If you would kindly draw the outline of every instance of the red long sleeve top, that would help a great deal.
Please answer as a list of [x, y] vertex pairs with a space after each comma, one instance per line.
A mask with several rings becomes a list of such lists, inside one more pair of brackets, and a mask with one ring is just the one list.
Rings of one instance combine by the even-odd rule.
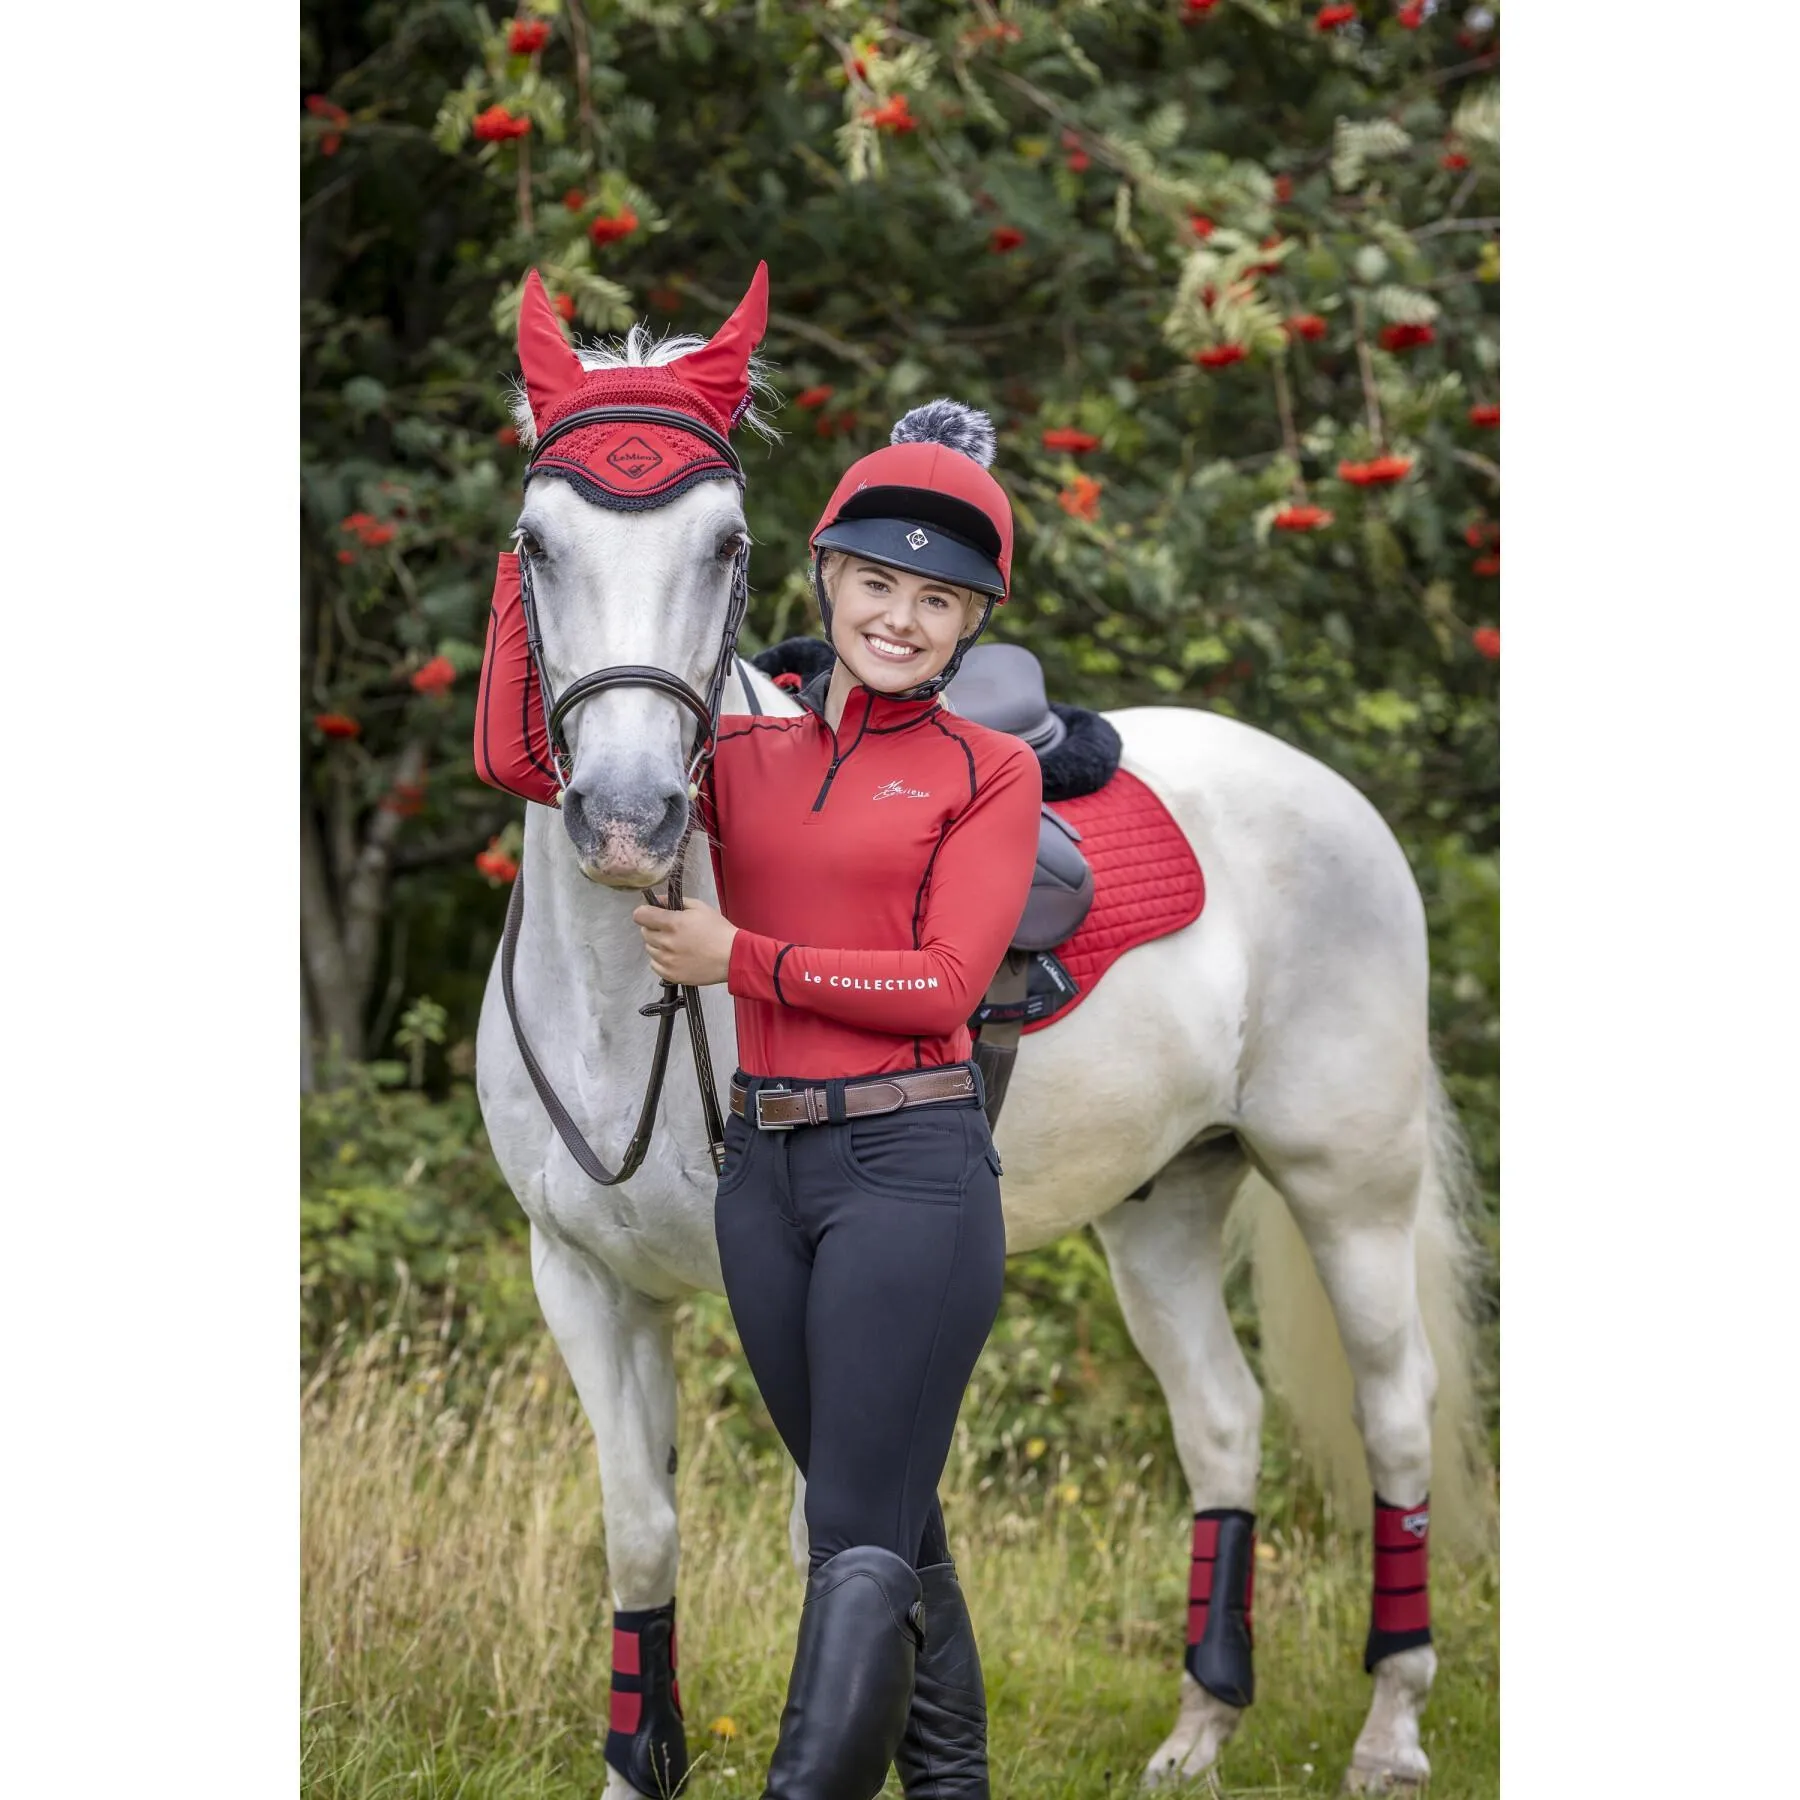
[[907, 701], [853, 688], [835, 733], [823, 717], [823, 678], [803, 693], [800, 716], [725, 719], [707, 781], [705, 813], [723, 914], [737, 926], [726, 985], [735, 1000], [739, 1065], [750, 1074], [818, 1080], [886, 1073], [965, 1060], [973, 1048], [966, 1022], [979, 1004], [1021, 918], [1035, 863], [1042, 789], [1038, 759], [1023, 741], [964, 720], [932, 699]]

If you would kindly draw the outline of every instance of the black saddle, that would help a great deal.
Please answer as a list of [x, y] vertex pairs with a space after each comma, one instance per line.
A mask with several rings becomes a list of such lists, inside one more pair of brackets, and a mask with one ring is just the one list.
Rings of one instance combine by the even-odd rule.
[[[1118, 770], [1121, 747], [1117, 729], [1094, 711], [1048, 702], [1039, 658], [1022, 645], [999, 643], [971, 648], [944, 696], [948, 708], [980, 724], [1018, 737], [1036, 751], [1043, 771], [1046, 802], [1096, 792]], [[1094, 884], [1091, 870], [1078, 848], [1080, 832], [1054, 814], [1047, 803], [1041, 816], [1037, 867], [1021, 921], [1012, 939], [1013, 948], [1028, 952], [1047, 951], [1073, 937], [1093, 903]]]

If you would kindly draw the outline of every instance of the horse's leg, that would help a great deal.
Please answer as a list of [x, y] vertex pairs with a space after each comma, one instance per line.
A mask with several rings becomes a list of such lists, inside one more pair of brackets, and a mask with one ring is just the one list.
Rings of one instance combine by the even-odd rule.
[[1354, 1384], [1354, 1413], [1376, 1497], [1374, 1600], [1364, 1666], [1375, 1676], [1372, 1703], [1343, 1784], [1348, 1793], [1413, 1791], [1429, 1777], [1429, 1761], [1420, 1742], [1419, 1719], [1436, 1671], [1425, 1588], [1427, 1503], [1432, 1463], [1432, 1410], [1437, 1380], [1419, 1302], [1414, 1224], [1430, 1165], [1425, 1128], [1399, 1130], [1373, 1150], [1349, 1129], [1331, 1146], [1257, 1148], [1304, 1237], [1333, 1310]]
[[1226, 1216], [1250, 1166], [1234, 1141], [1222, 1141], [1192, 1152], [1163, 1171], [1147, 1201], [1126, 1202], [1096, 1222], [1128, 1329], [1164, 1392], [1196, 1516], [1191, 1571], [1188, 1642], [1175, 1727], [1150, 1760], [1143, 1779], [1150, 1786], [1179, 1782], [1210, 1770], [1252, 1695], [1248, 1609], [1256, 1480], [1259, 1472], [1262, 1397], [1231, 1326], [1223, 1295], [1223, 1232]]
[[789, 1519], [789, 1536], [792, 1559], [797, 1570], [805, 1573], [809, 1566], [810, 1543], [804, 1508], [806, 1488], [805, 1476], [796, 1469], [794, 1490]]
[[672, 1307], [634, 1291], [604, 1267], [533, 1226], [531, 1237], [532, 1271], [540, 1305], [596, 1437], [609, 1579], [615, 1608], [610, 1718], [605, 1755], [610, 1770], [604, 1800], [634, 1800], [673, 1792], [688, 1768], [676, 1670], [674, 1603], [679, 1551], [675, 1495], [677, 1390], [672, 1351]]

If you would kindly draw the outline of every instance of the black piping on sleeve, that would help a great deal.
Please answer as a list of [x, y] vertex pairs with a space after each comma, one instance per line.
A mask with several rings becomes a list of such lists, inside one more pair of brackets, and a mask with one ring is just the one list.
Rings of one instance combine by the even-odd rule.
[[779, 973], [782, 961], [797, 945], [791, 943], [783, 946], [778, 952], [772, 965], [771, 976], [778, 1000], [785, 1006], [791, 1006], [792, 1003], [787, 1002], [781, 988]]

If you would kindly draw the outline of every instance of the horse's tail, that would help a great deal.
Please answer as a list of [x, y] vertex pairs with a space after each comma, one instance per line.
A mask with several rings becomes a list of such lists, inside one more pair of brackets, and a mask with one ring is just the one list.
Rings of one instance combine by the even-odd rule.
[[[1492, 1519], [1491, 1483], [1478, 1423], [1476, 1340], [1471, 1305], [1476, 1251], [1466, 1223], [1473, 1183], [1467, 1148], [1448, 1096], [1433, 1068], [1429, 1104], [1429, 1148], [1415, 1229], [1419, 1299], [1438, 1380], [1433, 1422], [1432, 1522], [1434, 1542], [1452, 1554], [1490, 1541]], [[1359, 1524], [1370, 1517], [1371, 1491], [1363, 1448], [1352, 1417], [1352, 1382], [1330, 1307], [1301, 1235], [1279, 1197], [1260, 1176], [1252, 1175], [1235, 1210], [1251, 1254], [1265, 1378], [1294, 1422], [1298, 1446], [1347, 1521]]]

